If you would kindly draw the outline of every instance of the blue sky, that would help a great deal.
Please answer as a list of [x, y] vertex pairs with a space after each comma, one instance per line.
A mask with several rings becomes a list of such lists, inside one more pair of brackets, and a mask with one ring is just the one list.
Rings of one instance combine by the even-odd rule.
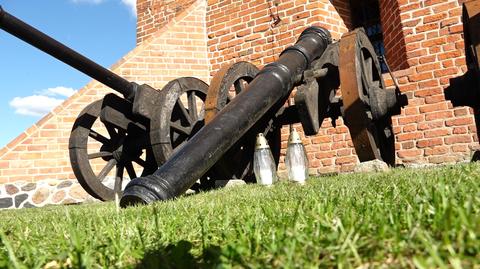
[[[109, 67], [125, 54], [135, 47], [136, 18], [135, 13], [135, 0], [50, 0], [46, 1], [32, 0], [0, 0], [0, 4], [4, 10], [93, 60], [105, 67]], [[0, 29], [0, 148], [5, 145], [38, 120], [55, 106], [91, 80], [89, 77], [16, 38]]]

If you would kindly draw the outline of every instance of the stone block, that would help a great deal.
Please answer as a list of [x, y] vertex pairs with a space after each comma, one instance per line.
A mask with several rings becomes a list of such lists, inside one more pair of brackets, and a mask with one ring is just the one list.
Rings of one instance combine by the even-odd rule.
[[35, 189], [37, 185], [35, 184], [37, 183], [28, 183], [24, 185], [21, 188], [22, 191], [30, 191]]
[[7, 184], [6, 186], [5, 184], [5, 189], [7, 194], [11, 195], [15, 194], [19, 192], [19, 190], [16, 186], [11, 184]]
[[32, 198], [32, 202], [36, 205], [38, 205], [46, 201], [48, 198], [50, 194], [50, 190], [48, 188], [44, 187], [41, 187], [43, 188], [39, 188], [33, 195]]
[[81, 186], [82, 185], [75, 185], [70, 189], [69, 194], [72, 198], [77, 199], [81, 199], [81, 200], [85, 199], [88, 195], [85, 191]]
[[22, 194], [20, 194], [16, 195], [14, 199], [15, 203], [15, 207], [18, 208], [19, 208], [22, 203], [23, 202], [28, 198], [28, 194], [24, 193]]
[[61, 202], [65, 197], [66, 196], [66, 192], [63, 190], [59, 190], [61, 191], [57, 191], [52, 197], [52, 203], [57, 204]]
[[216, 188], [225, 187], [231, 187], [241, 185], [245, 185], [246, 183], [245, 181], [237, 179], [233, 179], [229, 180], [216, 180], [215, 182], [215, 186]]
[[385, 162], [378, 160], [370, 160], [372, 161], [363, 162], [356, 165], [354, 169], [354, 172], [358, 173], [367, 172], [382, 172], [387, 171], [389, 170], [389, 166]]
[[60, 189], [64, 188], [69, 187], [73, 184], [72, 181], [68, 180], [64, 180], [66, 181], [63, 181], [59, 184], [57, 186], [58, 189]]
[[8, 197], [9, 198], [0, 198], [0, 208], [9, 208], [13, 205], [13, 201], [12, 198]]

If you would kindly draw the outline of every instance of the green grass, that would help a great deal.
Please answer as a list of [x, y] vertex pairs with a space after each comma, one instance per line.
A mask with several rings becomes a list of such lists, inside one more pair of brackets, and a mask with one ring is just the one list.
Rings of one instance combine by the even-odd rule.
[[421, 170], [395, 169], [387, 173], [367, 174], [352, 174], [311, 179], [306, 186], [284, 183], [269, 187], [251, 185], [219, 190], [143, 207], [130, 208], [117, 212], [113, 203], [0, 211], [0, 267], [23, 268], [41, 268], [47, 264], [59, 267], [91, 268], [138, 267], [162, 268], [215, 267], [223, 268], [236, 267], [257, 268], [261, 267], [298, 268], [322, 267], [357, 268], [383, 267], [394, 268], [416, 267], [421, 268], [480, 268], [480, 166], [473, 164]]

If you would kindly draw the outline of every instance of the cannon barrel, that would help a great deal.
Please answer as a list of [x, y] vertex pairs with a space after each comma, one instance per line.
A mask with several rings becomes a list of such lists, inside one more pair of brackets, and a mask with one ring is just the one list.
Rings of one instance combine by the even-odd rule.
[[0, 6], [0, 28], [24, 41], [33, 46], [80, 71], [122, 94], [127, 100], [133, 100], [136, 91], [137, 83], [130, 82], [75, 51], [15, 17], [7, 12]]
[[270, 114], [287, 100], [294, 86], [301, 82], [303, 73], [314, 59], [320, 57], [331, 42], [331, 37], [328, 31], [320, 27], [310, 27], [303, 31], [295, 45], [288, 48], [282, 53], [277, 61], [264, 67], [251, 83], [222, 110], [218, 113], [216, 117], [196, 134], [153, 174], [148, 176], [134, 179], [127, 185], [121, 200], [121, 207], [142, 203], [149, 203], [159, 200], [171, 199], [183, 193], [189, 188], [213, 166], [235, 142], [239, 140], [250, 128]]

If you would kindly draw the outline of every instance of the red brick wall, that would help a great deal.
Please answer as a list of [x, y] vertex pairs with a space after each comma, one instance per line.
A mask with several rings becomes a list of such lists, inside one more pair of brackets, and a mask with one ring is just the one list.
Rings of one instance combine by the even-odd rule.
[[[342, 33], [347, 31], [343, 18], [349, 18], [348, 1], [337, 0], [332, 2], [328, 1], [298, 0], [294, 1], [286, 0], [276, 0], [268, 1], [264, 0], [244, 1], [218, 0], [208, 0], [207, 17], [208, 46], [210, 62], [212, 66], [212, 74], [219, 69], [221, 64], [243, 60], [250, 61], [260, 66], [273, 62], [282, 50], [294, 43], [298, 35], [309, 25], [321, 25], [331, 30], [334, 38], [338, 39]], [[281, 21], [277, 25], [273, 25], [274, 18], [277, 14]], [[340, 17], [338, 10], [342, 13]]]
[[402, 12], [408, 12], [415, 5], [408, 5], [401, 10], [400, 9], [397, 0], [385, 0], [380, 2], [380, 14], [381, 18], [384, 42], [386, 53], [386, 57], [389, 65], [392, 70], [400, 70], [408, 68], [407, 57], [407, 50], [411, 50], [411, 45], [407, 46], [406, 43], [405, 37], [412, 32], [403, 27], [413, 24], [409, 21], [402, 22]]
[[[213, 76], [222, 64], [245, 60], [253, 63], [260, 67], [276, 60], [281, 51], [295, 42], [300, 34], [308, 25], [320, 25], [330, 30], [334, 39], [338, 40], [343, 33], [347, 32], [351, 24], [350, 15], [349, 1], [345, 0], [326, 1], [300, 0], [295, 1], [281, 0], [268, 1], [264, 0], [248, 1], [210, 0], [207, 10], [208, 50]], [[354, 165], [357, 161], [347, 129], [339, 119], [337, 128], [332, 127], [330, 120], [325, 120], [318, 135], [314, 137], [303, 137], [310, 162], [312, 174], [352, 170]], [[282, 161], [288, 137], [288, 127], [282, 129], [283, 150]], [[282, 20], [275, 26], [273, 22], [276, 15]], [[279, 170], [285, 170], [282, 162]], [[296, 125], [297, 130], [301, 130], [301, 125]]]
[[150, 37], [156, 32], [163, 27], [170, 21], [187, 8], [191, 6], [197, 0], [137, 0], [137, 44], [139, 44]]
[[398, 0], [407, 51], [407, 61], [410, 67], [398, 73], [402, 89], [411, 97], [409, 106], [403, 111], [402, 115], [394, 119], [397, 142], [397, 155], [401, 163], [438, 163], [455, 162], [470, 159], [471, 150], [478, 149], [478, 143], [472, 110], [465, 107], [453, 108], [450, 102], [445, 100], [443, 89], [449, 85], [449, 79], [461, 75], [466, 71], [461, 19], [461, 4], [455, 0], [436, 0], [407, 2]]
[[[380, 2], [382, 25], [384, 32], [387, 58], [393, 70], [399, 70], [396, 74], [399, 78], [402, 90], [411, 98], [409, 106], [404, 109], [401, 115], [393, 118], [396, 136], [397, 160], [398, 164], [455, 162], [469, 159], [471, 150], [477, 148], [475, 128], [471, 110], [467, 108], [452, 108], [451, 104], [444, 99], [443, 90], [448, 84], [449, 78], [460, 75], [465, 71], [461, 30], [461, 7], [458, 1], [432, 0], [426, 1], [387, 0]], [[337, 39], [351, 27], [349, 1], [261, 1], [244, 1], [210, 0], [207, 10], [208, 50], [213, 75], [224, 64], [243, 60], [252, 62], [260, 67], [275, 60], [279, 53], [287, 46], [292, 44], [304, 28], [310, 25], [321, 25], [332, 31], [333, 37]], [[318, 136], [303, 138], [307, 149], [312, 173], [324, 173], [340, 171], [351, 171], [357, 162], [348, 130], [339, 118], [336, 129], [332, 127], [330, 120], [325, 120]], [[282, 21], [276, 26], [272, 25], [272, 15], [278, 15]], [[284, 128], [282, 148], [285, 148], [288, 131]], [[389, 81], [389, 75], [384, 76]]]
[[[321, 25], [332, 31], [333, 38], [338, 39], [351, 27], [349, 1], [345, 0], [318, 1], [308, 0], [252, 0], [246, 1], [222, 0], [194, 1], [180, 1], [138, 0], [138, 38], [139, 46], [112, 68], [115, 72], [141, 83], [145, 82], [159, 88], [171, 79], [181, 76], [194, 76], [207, 80], [224, 64], [244, 60], [253, 62], [260, 67], [275, 60], [283, 49], [295, 42], [300, 32], [310, 25]], [[454, 108], [444, 97], [443, 90], [449, 83], [449, 78], [462, 75], [465, 70], [461, 18], [461, 6], [457, 0], [432, 0], [424, 1], [380, 0], [388, 60], [395, 69], [402, 91], [410, 95], [410, 103], [399, 116], [393, 118], [399, 164], [413, 164], [456, 162], [469, 159], [472, 150], [478, 148], [477, 136], [471, 109], [463, 107]], [[42, 179], [61, 179], [72, 178], [68, 157], [67, 143], [72, 124], [81, 109], [87, 104], [104, 96], [109, 90], [97, 83], [92, 82], [0, 151], [0, 183], [16, 181], [36, 181]], [[312, 173], [324, 173], [340, 171], [351, 171], [358, 160], [354, 153], [349, 133], [341, 119], [337, 120], [337, 127], [333, 128], [328, 118], [323, 123], [318, 135], [304, 139], [310, 161]], [[282, 20], [276, 25], [272, 25], [274, 15]], [[283, 133], [284, 142], [288, 134], [286, 128]], [[386, 12], [391, 6], [392, 12]]]

